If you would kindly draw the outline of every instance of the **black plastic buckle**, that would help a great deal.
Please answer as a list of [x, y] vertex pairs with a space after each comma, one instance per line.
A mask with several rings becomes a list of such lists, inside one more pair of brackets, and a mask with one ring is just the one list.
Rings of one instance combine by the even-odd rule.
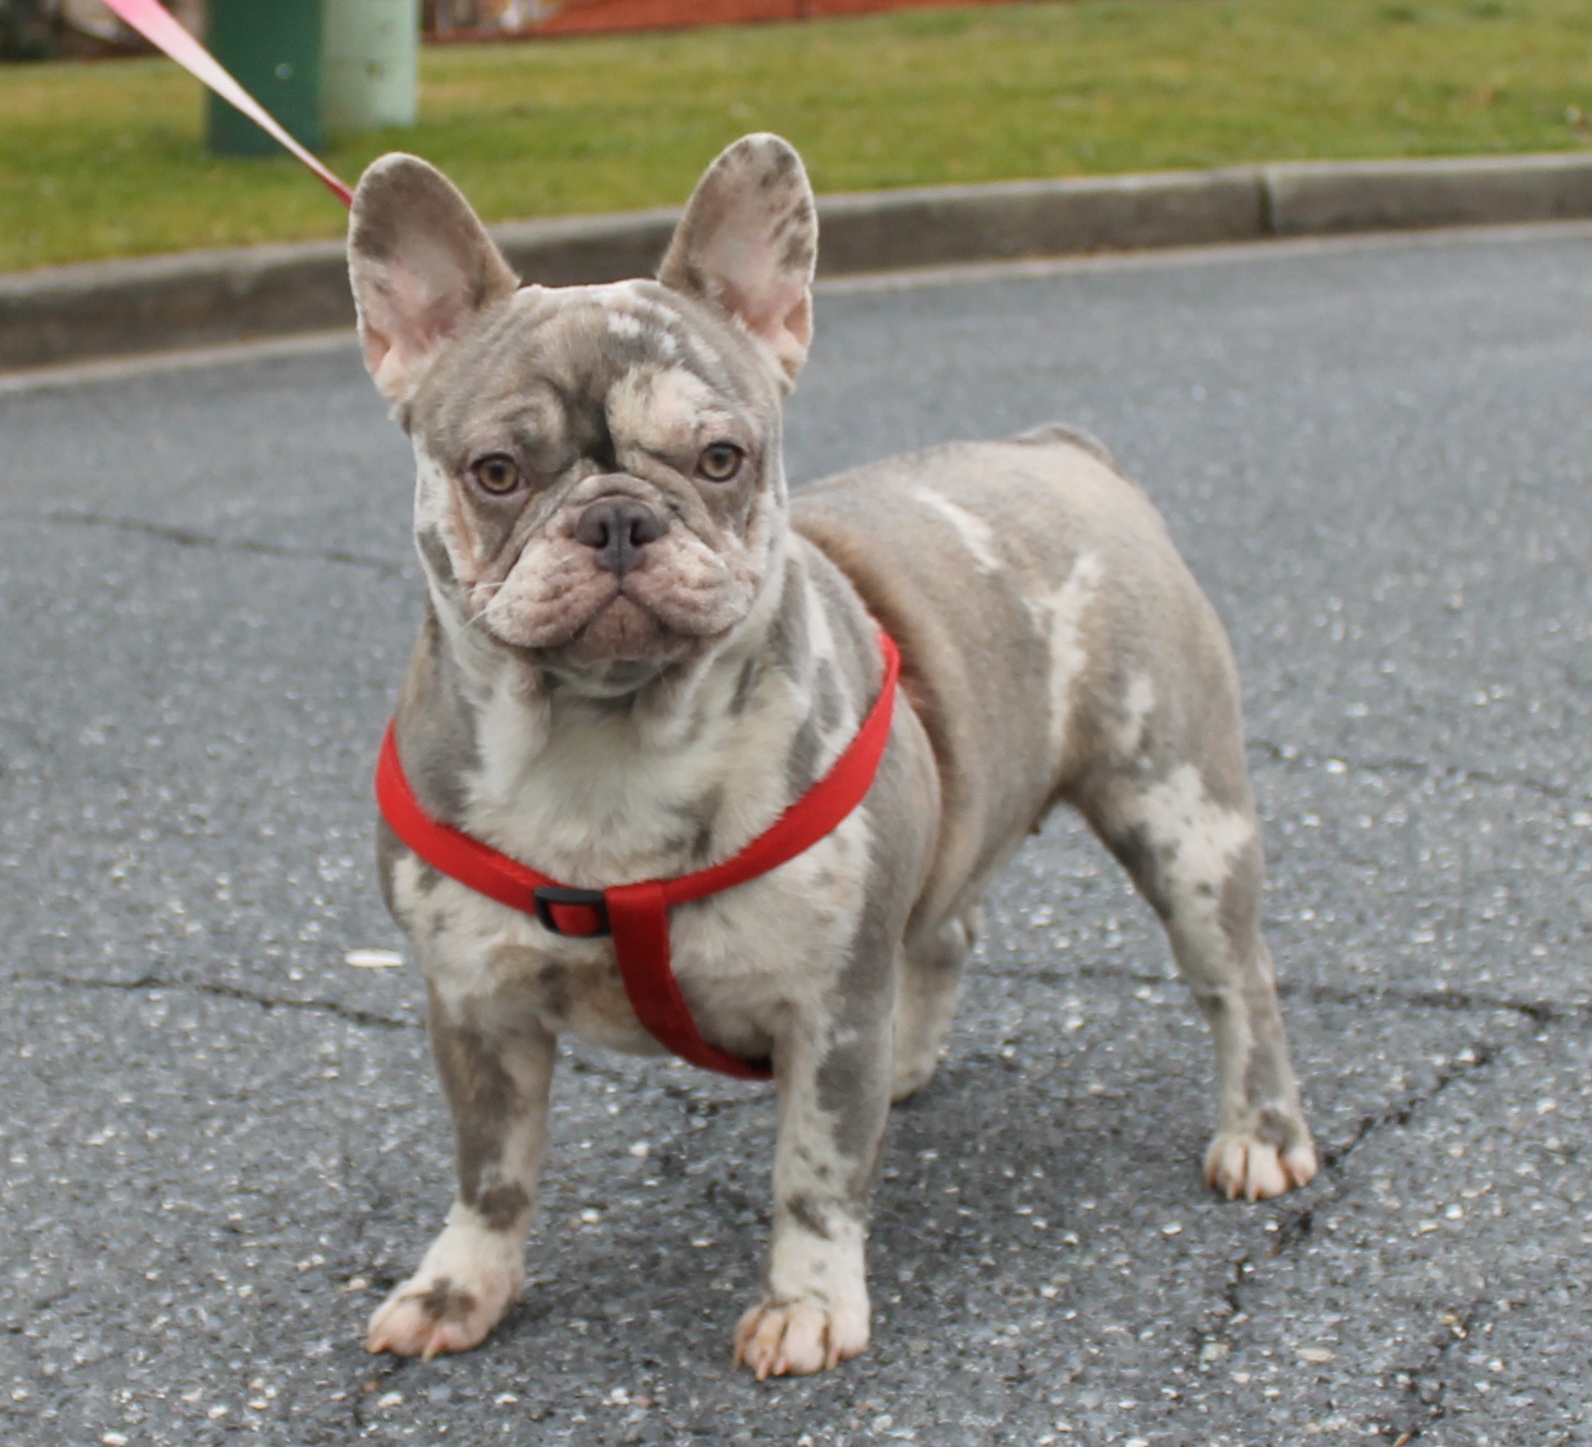
[[[602, 891], [550, 886], [541, 886], [532, 891], [535, 915], [545, 928], [554, 934], [574, 938], [592, 938], [609, 936], [611, 931], [605, 897]], [[560, 928], [553, 915], [554, 905], [576, 905], [594, 910], [598, 921], [597, 929], [574, 935]]]

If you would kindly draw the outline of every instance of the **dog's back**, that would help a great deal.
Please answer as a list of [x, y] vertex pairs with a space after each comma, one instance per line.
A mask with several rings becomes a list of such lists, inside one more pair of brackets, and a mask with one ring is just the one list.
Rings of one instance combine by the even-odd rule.
[[1184, 679], [1188, 691], [1214, 698], [1235, 698], [1234, 668], [1220, 626], [1144, 493], [1114, 470], [1094, 440], [1058, 424], [1005, 441], [951, 443], [903, 455], [825, 479], [795, 494], [794, 527], [837, 564], [903, 651], [905, 684], [933, 745], [956, 836], [942, 840], [936, 883], [949, 907], [970, 888], [974, 895], [1050, 804], [1067, 795], [1102, 758], [1135, 751], [1134, 715], [1143, 713], [1145, 680]]

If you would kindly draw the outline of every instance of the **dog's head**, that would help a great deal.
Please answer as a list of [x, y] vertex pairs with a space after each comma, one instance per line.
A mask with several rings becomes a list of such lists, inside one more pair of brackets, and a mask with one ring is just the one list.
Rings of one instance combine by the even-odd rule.
[[520, 285], [481, 222], [447, 178], [416, 157], [388, 155], [367, 169], [354, 198], [348, 248], [366, 366], [411, 437], [417, 459], [416, 531], [433, 598], [459, 627], [480, 631], [562, 676], [621, 691], [710, 648], [747, 618], [777, 568], [784, 541], [785, 488], [780, 452], [780, 403], [803, 365], [810, 337], [817, 222], [811, 190], [797, 152], [776, 136], [756, 134], [733, 144], [709, 167], [692, 196], [655, 280], [557, 288]]

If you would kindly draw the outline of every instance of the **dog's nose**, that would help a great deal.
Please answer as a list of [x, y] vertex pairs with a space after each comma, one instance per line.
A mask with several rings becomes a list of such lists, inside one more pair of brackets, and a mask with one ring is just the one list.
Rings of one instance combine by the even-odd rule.
[[577, 541], [595, 550], [597, 565], [620, 576], [639, 565], [644, 547], [661, 536], [665, 530], [664, 522], [646, 505], [632, 498], [610, 498], [598, 501], [587, 508], [578, 520], [574, 532]]

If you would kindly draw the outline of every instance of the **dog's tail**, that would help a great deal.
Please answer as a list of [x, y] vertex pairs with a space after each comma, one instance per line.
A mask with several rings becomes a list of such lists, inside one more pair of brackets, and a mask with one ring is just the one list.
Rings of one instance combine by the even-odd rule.
[[1073, 425], [1059, 422], [1046, 422], [1020, 433], [1009, 440], [1020, 443], [1045, 444], [1060, 442], [1075, 445], [1092, 455], [1109, 467], [1115, 468], [1114, 460], [1105, 445], [1089, 431]]

